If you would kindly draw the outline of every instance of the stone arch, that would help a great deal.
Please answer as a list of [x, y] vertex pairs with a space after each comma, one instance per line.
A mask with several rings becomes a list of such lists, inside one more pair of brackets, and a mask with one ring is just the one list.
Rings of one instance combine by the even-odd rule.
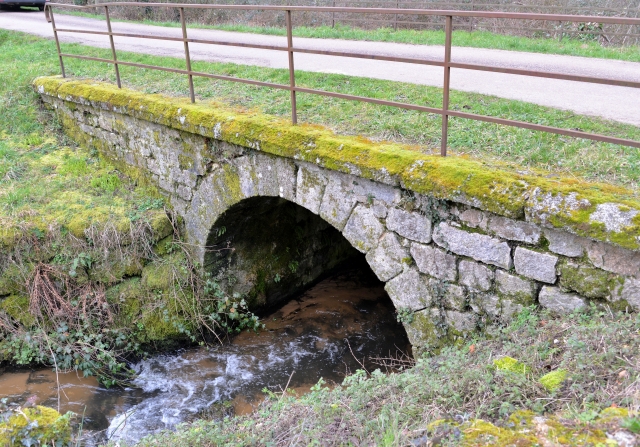
[[[345, 261], [357, 251], [365, 258], [368, 265], [380, 280], [387, 283], [387, 289], [395, 306], [419, 311], [427, 307], [423, 300], [429, 296], [426, 280], [412, 265], [406, 236], [415, 241], [427, 243], [431, 241], [431, 220], [420, 213], [403, 211], [399, 206], [403, 198], [399, 188], [347, 174], [321, 168], [316, 165], [257, 152], [249, 154], [231, 155], [227, 161], [214, 169], [202, 179], [184, 215], [188, 237], [196, 248], [201, 263], [210, 268], [215, 264], [220, 267], [225, 256], [212, 255], [207, 248], [217, 250], [224, 249], [224, 243], [238, 231], [250, 216], [263, 216], [265, 228], [270, 225], [270, 209], [277, 208], [290, 214], [302, 209], [317, 218], [316, 223], [311, 223], [298, 211], [298, 216], [307, 226], [325, 235], [325, 241], [331, 245], [331, 249], [317, 239], [312, 242], [316, 247], [316, 259], [323, 258], [321, 252], [332, 253], [337, 261]], [[307, 270], [302, 282], [313, 282], [321, 273]], [[324, 270], [333, 268], [336, 263], [320, 262]], [[278, 259], [278, 268], [282, 268], [288, 259]], [[238, 228], [230, 228], [230, 222], [237, 222]], [[340, 240], [348, 242], [347, 248]]]

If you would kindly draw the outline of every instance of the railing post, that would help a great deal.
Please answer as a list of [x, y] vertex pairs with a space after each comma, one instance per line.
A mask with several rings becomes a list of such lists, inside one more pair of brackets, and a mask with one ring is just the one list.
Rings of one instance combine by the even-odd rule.
[[295, 82], [294, 59], [292, 36], [292, 27], [291, 10], [286, 10], [287, 43], [288, 51], [289, 72], [290, 82], [291, 108], [292, 106], [292, 123], [297, 125], [297, 108], [296, 101]]
[[[332, 11], [332, 28], [336, 27], [335, 26], [335, 13], [336, 12]], [[335, 0], [333, 0], [333, 6], [335, 9], [336, 4]]]
[[118, 88], [121, 88], [121, 82], [118, 63], [117, 64], [117, 59], [112, 30], [109, 13], [108, 6], [105, 5], [105, 14], [108, 32], [109, 34], [110, 44], [112, 52], [113, 60], [115, 71], [117, 84]]
[[191, 67], [190, 55], [188, 43], [186, 26], [184, 16], [184, 8], [179, 8], [183, 37], [185, 55], [186, 63], [186, 68], [189, 73], [188, 75], [190, 94], [191, 102], [195, 104], [195, 97], [193, 81], [193, 76], [191, 73], [192, 70]]
[[61, 69], [62, 78], [66, 78], [65, 68], [64, 65], [59, 42], [53, 11], [53, 9], [49, 4], [45, 7], [48, 8], [49, 15], [48, 16], [51, 22], [56, 45], [58, 54], [59, 61]]
[[450, 71], [452, 36], [452, 16], [446, 16], [445, 29], [446, 39], [445, 44], [444, 67], [443, 99], [442, 126], [441, 156], [447, 156], [448, 129], [448, 123], [449, 117], [448, 113], [449, 109], [450, 79]]

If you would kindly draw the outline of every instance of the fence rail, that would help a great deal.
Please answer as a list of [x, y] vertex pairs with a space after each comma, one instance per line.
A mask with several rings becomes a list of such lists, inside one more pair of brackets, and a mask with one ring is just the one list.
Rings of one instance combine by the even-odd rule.
[[[640, 0], [529, 0], [515, 1], [511, 0], [299, 0], [246, 0], [248, 4], [302, 6], [373, 7], [403, 9], [422, 9], [484, 11], [505, 11], [525, 13], [541, 13], [589, 15], [600, 17], [610, 16], [640, 18]], [[640, 26], [603, 24], [599, 21], [564, 24], [546, 21], [533, 21], [463, 17], [454, 17], [454, 27], [467, 31], [487, 31], [499, 34], [559, 39], [570, 38], [585, 41], [598, 41], [602, 44], [615, 46], [636, 45], [640, 44]], [[401, 13], [374, 17], [335, 12], [322, 14], [297, 14], [294, 18], [294, 26], [334, 26], [342, 24], [367, 29], [386, 27], [395, 29], [434, 30], [444, 30], [444, 21], [436, 17], [406, 16]], [[282, 16], [270, 11], [209, 11], [195, 15], [187, 13], [186, 20], [211, 25], [230, 23], [245, 24], [255, 26], [284, 27]], [[111, 18], [179, 22], [179, 14], [151, 8], [137, 9], [114, 7], [111, 12]], [[61, 3], [86, 4], [100, 0], [55, 0]], [[217, 4], [236, 4], [237, 0], [211, 0]], [[203, 0], [160, 0], [168, 2], [197, 3]], [[109, 0], [116, 3], [120, 0]]]
[[[123, 2], [84, 6], [51, 3], [46, 6], [46, 18], [52, 25], [62, 76], [66, 77], [64, 58], [74, 58], [113, 64], [118, 87], [121, 88], [120, 65], [163, 71], [187, 75], [191, 102], [196, 101], [193, 77], [201, 77], [242, 83], [290, 91], [292, 124], [297, 124], [296, 93], [305, 93], [370, 103], [442, 115], [441, 155], [446, 157], [449, 117], [456, 117], [585, 139], [640, 148], [640, 141], [589, 133], [458, 111], [449, 109], [450, 77], [452, 68], [510, 74], [634, 88], [640, 88], [639, 82], [531, 70], [515, 69], [475, 64], [456, 63], [451, 60], [453, 17], [473, 17], [572, 22], [589, 22], [597, 19], [602, 23], [640, 25], [640, 18], [626, 18], [502, 12], [370, 8], [318, 7], [302, 6], [183, 4]], [[401, 12], [406, 15], [445, 17], [445, 46], [442, 60], [376, 55], [352, 52], [328, 51], [294, 47], [292, 33], [292, 16], [294, 12], [377, 14], [395, 14]], [[302, 53], [377, 60], [443, 67], [443, 108], [437, 108], [300, 87], [295, 84], [294, 53]], [[185, 18], [185, 9], [271, 10], [285, 13], [287, 46], [278, 46], [229, 42], [218, 40], [197, 39], [189, 38]], [[234, 46], [288, 52], [289, 84], [278, 84], [196, 71], [192, 71], [189, 43]], [[165, 37], [128, 33], [113, 32], [108, 8], [114, 6], [173, 8], [178, 10], [182, 29], [182, 37]], [[183, 42], [185, 55], [185, 69], [177, 69], [118, 60], [113, 37], [128, 37]], [[112, 59], [62, 53], [58, 33], [62, 32], [104, 35], [109, 37]], [[107, 31], [96, 31], [62, 28], [56, 28], [53, 7], [80, 9], [104, 8]]]

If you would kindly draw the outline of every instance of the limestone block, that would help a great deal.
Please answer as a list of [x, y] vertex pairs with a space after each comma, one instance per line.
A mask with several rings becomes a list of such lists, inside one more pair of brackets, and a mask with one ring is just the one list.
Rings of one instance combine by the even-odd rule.
[[540, 228], [535, 225], [526, 222], [518, 221], [498, 216], [492, 216], [490, 219], [488, 229], [504, 239], [518, 241], [531, 244], [538, 244], [540, 240], [541, 234]]
[[358, 250], [365, 253], [378, 245], [379, 238], [384, 232], [384, 227], [376, 217], [371, 210], [363, 205], [359, 205], [354, 210], [348, 220], [342, 233], [349, 242]]
[[613, 273], [626, 276], [631, 276], [640, 280], [640, 253], [628, 250], [608, 244], [600, 242], [591, 242], [587, 247], [587, 253], [588, 257], [594, 266]]
[[615, 302], [620, 300], [624, 300], [628, 303], [630, 307], [636, 311], [640, 312], [640, 281], [633, 278], [627, 278], [622, 285], [618, 286], [614, 291], [611, 297], [611, 301]]
[[493, 284], [494, 276], [494, 272], [488, 267], [479, 263], [463, 260], [459, 265], [460, 281], [459, 279], [460, 284], [464, 285], [477, 290], [486, 291], [490, 290]]
[[176, 189], [176, 194], [182, 199], [187, 201], [191, 200], [193, 194], [192, 189], [186, 186], [182, 185], [178, 185]]
[[556, 268], [558, 260], [557, 256], [552, 255], [545, 253], [536, 252], [522, 247], [517, 247], [515, 251], [514, 260], [515, 268], [517, 273], [526, 277], [551, 284], [555, 283], [557, 275]]
[[558, 314], [569, 313], [580, 310], [586, 307], [586, 301], [578, 295], [564, 292], [557, 287], [543, 286], [539, 296], [539, 303], [544, 307]]
[[375, 215], [386, 214], [386, 207], [395, 203], [400, 199], [400, 193], [397, 189], [351, 175], [331, 171], [327, 174], [328, 180], [320, 208], [320, 216], [339, 230], [343, 229], [355, 205], [360, 201], [365, 201], [373, 205]]
[[366, 258], [373, 271], [381, 281], [385, 282], [396, 276], [403, 271], [406, 261], [409, 257], [408, 250], [401, 245], [396, 234], [387, 231], [382, 237], [377, 247], [368, 252]]
[[572, 261], [562, 262], [559, 268], [560, 278], [559, 284], [564, 288], [577, 292], [582, 296], [589, 298], [608, 298], [615, 287], [620, 282], [616, 281], [618, 275]]
[[504, 322], [508, 322], [512, 320], [514, 316], [523, 310], [524, 306], [521, 304], [512, 300], [505, 298], [501, 298], [501, 308], [500, 319]]
[[423, 243], [431, 243], [431, 238], [432, 226], [431, 221], [428, 217], [416, 212], [411, 212], [396, 208], [390, 208], [387, 215], [386, 224], [387, 228], [410, 240]]
[[430, 289], [435, 300], [438, 300], [441, 305], [448, 309], [461, 311], [466, 308], [467, 300], [467, 295], [464, 288], [458, 285], [448, 283], [434, 279], [429, 280]]
[[447, 336], [444, 324], [444, 319], [438, 308], [429, 308], [415, 313], [411, 323], [404, 323], [408, 338], [413, 348], [414, 355], [420, 355], [421, 352], [440, 345], [443, 338]]
[[478, 320], [478, 316], [471, 312], [461, 312], [449, 310], [444, 311], [444, 317], [446, 324], [455, 330], [462, 333], [467, 333], [472, 331], [476, 328]]
[[510, 297], [517, 298], [520, 303], [531, 304], [534, 302], [536, 294], [536, 286], [534, 282], [525, 280], [515, 275], [510, 274], [502, 270], [496, 270], [495, 275], [497, 290], [500, 294]]
[[439, 248], [416, 243], [412, 243], [410, 251], [414, 259], [419, 270], [433, 277], [449, 281], [455, 281], [457, 276], [456, 257]]
[[270, 196], [275, 197], [279, 196], [279, 187], [277, 173], [271, 159], [265, 156], [254, 156], [246, 155], [232, 160], [232, 164], [236, 166], [239, 178], [241, 191], [245, 197], [262, 196]]
[[470, 290], [470, 304], [472, 309], [478, 314], [482, 314], [487, 315], [493, 319], [500, 317], [502, 309], [501, 304], [501, 299], [497, 295], [490, 293], [484, 293]]
[[488, 226], [488, 215], [484, 212], [473, 208], [469, 208], [459, 213], [458, 217], [467, 225], [473, 228], [479, 228], [486, 231]]
[[428, 278], [414, 269], [409, 269], [386, 283], [385, 288], [396, 308], [396, 309], [407, 308], [414, 311], [423, 309], [432, 305], [433, 301], [429, 287]]
[[433, 240], [440, 246], [460, 255], [470, 257], [478, 261], [507, 269], [510, 269], [512, 264], [511, 255], [511, 250], [508, 244], [500, 240], [483, 234], [471, 233], [455, 227], [448, 223], [443, 222], [438, 225], [433, 235]]
[[276, 172], [278, 187], [278, 196], [290, 201], [295, 201], [296, 187], [296, 166], [293, 161], [280, 157], [273, 157], [273, 162]]
[[634, 209], [626, 210], [621, 209], [621, 205], [614, 203], [603, 203], [596, 206], [596, 211], [590, 215], [590, 221], [604, 224], [606, 231], [611, 232], [620, 232], [625, 228], [633, 225], [633, 220], [640, 212]]
[[385, 219], [387, 217], [388, 211], [387, 207], [384, 202], [379, 201], [381, 200], [373, 199], [373, 204], [371, 208], [375, 216], [381, 219]]
[[549, 243], [549, 250], [555, 253], [569, 257], [579, 257], [584, 254], [585, 246], [588, 240], [561, 230], [545, 229], [544, 234]]
[[320, 208], [326, 185], [328, 181], [323, 171], [318, 167], [309, 163], [299, 164], [298, 170], [295, 202], [300, 205], [306, 208], [315, 214], [319, 213]]

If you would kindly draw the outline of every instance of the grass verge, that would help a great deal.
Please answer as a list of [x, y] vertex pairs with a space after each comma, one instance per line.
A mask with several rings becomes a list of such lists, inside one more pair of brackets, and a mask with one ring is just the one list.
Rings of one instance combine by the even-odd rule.
[[[543, 170], [542, 175], [558, 174], [625, 186], [637, 192], [640, 182], [640, 152], [635, 149], [461, 119], [452, 118], [450, 123], [449, 146], [454, 153], [475, 157], [505, 169]], [[419, 145], [429, 152], [440, 145], [441, 120], [439, 116], [388, 107], [305, 94], [298, 94], [299, 121], [327, 126], [340, 134], [363, 135], [375, 140], [390, 140]], [[454, 91], [451, 95], [451, 109], [487, 115], [640, 140], [640, 129], [636, 127], [540, 106], [478, 94]], [[297, 72], [297, 83], [301, 86], [441, 108], [442, 93], [440, 88], [332, 74]], [[289, 92], [223, 81], [193, 78], [199, 100], [213, 99], [243, 108], [252, 108], [268, 114], [290, 116]], [[59, 72], [53, 42], [12, 32], [2, 31], [8, 51], [0, 57], [6, 64], [3, 69], [6, 74], [24, 79], [30, 76], [55, 74]], [[189, 94], [185, 76], [164, 72], [121, 66], [122, 79], [129, 87], [150, 93], [163, 93], [185, 97]], [[195, 70], [288, 85], [288, 70], [196, 61], [192, 63]], [[71, 76], [115, 82], [113, 68], [105, 64], [74, 59], [66, 59], [67, 73]], [[118, 57], [127, 61], [184, 69], [184, 61], [180, 59], [121, 52]], [[76, 44], [63, 44], [63, 51], [90, 56], [110, 57], [110, 51]]]
[[[178, 224], [171, 219], [157, 190], [144, 182], [144, 177], [130, 178], [100, 157], [97, 152], [81, 148], [64, 136], [53, 114], [40, 110], [40, 100], [30, 84], [34, 77], [55, 71], [50, 41], [0, 30], [0, 75], [5, 80], [0, 87], [0, 258], [0, 365], [9, 362], [15, 365], [48, 365], [98, 376], [104, 384], [115, 384], [128, 373], [124, 359], [173, 345], [196, 342], [214, 334], [222, 337], [229, 330], [258, 325], [257, 320], [231, 300], [222, 309], [219, 301], [228, 298], [207, 290], [213, 285], [196, 274], [188, 252], [181, 243]], [[234, 322], [226, 320], [228, 308], [241, 309], [233, 312]]]
[[[475, 31], [453, 30], [453, 46], [466, 47], [576, 56], [640, 62], [640, 47], [636, 46], [615, 47], [602, 45], [596, 41], [566, 38], [561, 41], [548, 38], [531, 38], [498, 34], [487, 31]], [[445, 45], [445, 31], [435, 30], [419, 30], [384, 28], [370, 30], [339, 24], [334, 27], [324, 26], [313, 27], [300, 26], [293, 29], [293, 35], [297, 37], [390, 42], [423, 45]], [[223, 24], [211, 25], [200, 23], [189, 23], [188, 27], [282, 36], [286, 35], [286, 29], [282, 27], [262, 26], [253, 26], [241, 24]], [[163, 22], [147, 20], [140, 22], [121, 19], [111, 19], [115, 21], [128, 22], [167, 27], [180, 27], [180, 22]], [[60, 10], [56, 13], [91, 18], [103, 19], [103, 15], [76, 11]]]
[[[617, 445], [611, 438], [623, 436], [639, 440], [636, 427], [640, 400], [640, 353], [636, 348], [640, 343], [640, 315], [620, 314], [593, 308], [585, 313], [559, 317], [526, 309], [507, 327], [495, 329], [464, 346], [447, 348], [437, 355], [418, 359], [415, 366], [401, 373], [386, 375], [379, 371], [369, 374], [361, 370], [346, 378], [342, 385], [330, 390], [320, 381], [309, 394], [300, 397], [291, 393], [273, 394], [251, 415], [214, 421], [201, 421], [180, 427], [175, 433], [160, 433], [141, 441], [140, 446], [166, 445], [237, 446], [264, 445], [427, 446], [454, 446]], [[551, 372], [562, 372], [566, 378], [550, 391], [539, 380]], [[524, 368], [500, 368], [504, 355], [515, 358], [526, 364]]]

